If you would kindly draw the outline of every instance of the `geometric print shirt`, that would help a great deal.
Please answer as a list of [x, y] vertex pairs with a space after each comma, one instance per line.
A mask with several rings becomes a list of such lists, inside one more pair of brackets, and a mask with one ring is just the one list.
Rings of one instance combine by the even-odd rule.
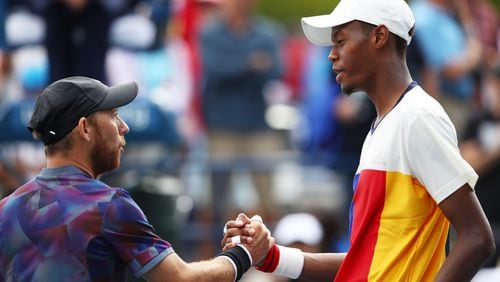
[[174, 251], [170, 243], [160, 238], [148, 222], [144, 214], [126, 191], [120, 188], [111, 188], [100, 180], [94, 179], [73, 165], [50, 169], [44, 168], [37, 177], [20, 187], [11, 195], [0, 201], [0, 281], [125, 281], [127, 267], [138, 277], [143, 275]]

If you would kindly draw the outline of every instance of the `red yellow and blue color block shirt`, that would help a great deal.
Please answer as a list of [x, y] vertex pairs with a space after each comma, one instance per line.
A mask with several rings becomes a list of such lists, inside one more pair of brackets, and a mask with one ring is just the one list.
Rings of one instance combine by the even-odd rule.
[[125, 190], [118, 188], [112, 188], [102, 182], [91, 177], [73, 166], [69, 166], [53, 169], [45, 169], [35, 178], [19, 188], [12, 194], [0, 202], [0, 281], [125, 281], [127, 266], [137, 276], [141, 276], [150, 270], [173, 251], [171, 244], [158, 237], [140, 209]]
[[371, 132], [367, 136], [363, 146], [359, 165], [353, 183], [354, 192], [350, 214], [350, 247], [334, 281], [433, 281], [445, 259], [445, 247], [450, 223], [437, 205], [466, 183], [473, 189], [478, 177], [472, 168], [460, 155], [457, 143], [456, 130], [441, 106], [418, 86], [414, 86]]

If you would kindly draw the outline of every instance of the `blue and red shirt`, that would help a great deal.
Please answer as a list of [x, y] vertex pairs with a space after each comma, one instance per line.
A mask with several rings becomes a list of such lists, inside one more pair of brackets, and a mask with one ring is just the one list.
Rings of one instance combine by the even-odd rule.
[[111, 188], [100, 180], [94, 179], [74, 166], [68, 166], [52, 169], [45, 169], [35, 178], [19, 188], [12, 194], [0, 202], [0, 281], [126, 281], [126, 270], [127, 266], [137, 276], [142, 276], [174, 251], [170, 243], [159, 238], [141, 210], [125, 190], [118, 188]]

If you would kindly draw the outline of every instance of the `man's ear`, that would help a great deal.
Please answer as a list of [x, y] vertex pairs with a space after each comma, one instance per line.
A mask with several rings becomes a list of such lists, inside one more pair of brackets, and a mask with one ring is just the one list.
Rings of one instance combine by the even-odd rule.
[[373, 31], [374, 36], [373, 37], [373, 42], [375, 47], [379, 48], [387, 44], [387, 43], [389, 39], [390, 33], [388, 29], [385, 25], [378, 25]]
[[77, 128], [78, 136], [84, 140], [86, 141], [90, 141], [91, 139], [92, 132], [92, 128], [87, 118], [83, 117], [81, 117], [78, 122]]

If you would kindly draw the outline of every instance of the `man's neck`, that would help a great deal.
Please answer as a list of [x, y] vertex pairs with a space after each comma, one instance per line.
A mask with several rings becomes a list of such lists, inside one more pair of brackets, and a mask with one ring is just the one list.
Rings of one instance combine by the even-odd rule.
[[80, 159], [71, 157], [72, 156], [58, 154], [56, 155], [47, 157], [47, 168], [56, 168], [64, 166], [73, 166], [77, 167], [81, 170], [89, 175], [93, 178], [97, 178], [97, 175], [94, 174], [90, 166], [85, 162]]
[[395, 106], [406, 91], [408, 87], [411, 82], [411, 79], [396, 82], [392, 82], [392, 86], [389, 81], [387, 86], [382, 89], [372, 91], [372, 93], [368, 93], [374, 104], [377, 112], [377, 118], [381, 119], [391, 111]]

